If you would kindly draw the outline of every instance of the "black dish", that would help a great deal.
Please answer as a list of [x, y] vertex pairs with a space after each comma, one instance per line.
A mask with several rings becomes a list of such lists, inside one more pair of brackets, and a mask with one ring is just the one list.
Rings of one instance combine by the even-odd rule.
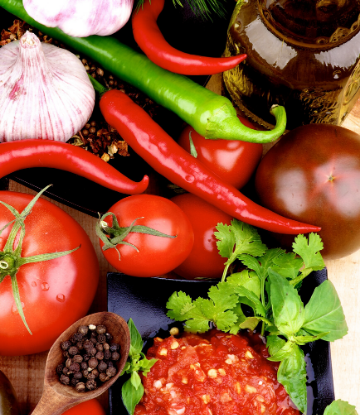
[[[210, 286], [219, 281], [196, 281], [155, 278], [138, 278], [116, 273], [109, 273], [107, 277], [108, 287], [108, 311], [120, 314], [127, 322], [131, 316], [145, 342], [145, 347], [150, 346], [153, 338], [158, 335], [164, 337], [169, 335], [169, 329], [174, 326], [181, 327], [181, 323], [175, 323], [166, 316], [166, 303], [172, 292], [182, 290], [194, 299], [206, 294]], [[322, 415], [326, 406], [330, 404], [335, 398], [331, 362], [330, 347], [328, 342], [320, 340], [309, 344], [303, 347], [306, 356], [308, 381], [308, 408], [307, 415]], [[113, 385], [109, 392], [110, 415], [128, 415], [121, 399], [121, 389], [125, 376]], [[305, 279], [300, 294], [304, 303], [307, 303], [314, 289], [320, 284], [327, 279], [327, 270], [313, 272], [313, 273]]]
[[[212, 14], [212, 20], [205, 19], [200, 15], [193, 12], [185, 1], [184, 7], [174, 6], [172, 0], [167, 0], [163, 11], [159, 17], [158, 22], [164, 36], [173, 46], [185, 52], [207, 56], [221, 56], [225, 47], [227, 27], [235, 4], [233, 0], [228, 0], [224, 2], [226, 9], [224, 18]], [[46, 168], [33, 168], [15, 172], [9, 176], [13, 180], [37, 191], [50, 184], [54, 184], [44, 195], [98, 218], [98, 212], [104, 213], [117, 201], [126, 196], [105, 188], [77, 175], [59, 170]], [[133, 180], [138, 181], [146, 174], [150, 175], [152, 180], [161, 180], [145, 162], [134, 153], [129, 157], [117, 157], [109, 162], [114, 167]], [[156, 120], [175, 140], [183, 127], [182, 121], [174, 114], [164, 109]], [[138, 49], [132, 35], [131, 23], [129, 23], [114, 35], [122, 42], [136, 49]], [[0, 7], [0, 28], [9, 28], [15, 18]], [[204, 85], [209, 77], [204, 76], [192, 77], [195, 82]]]

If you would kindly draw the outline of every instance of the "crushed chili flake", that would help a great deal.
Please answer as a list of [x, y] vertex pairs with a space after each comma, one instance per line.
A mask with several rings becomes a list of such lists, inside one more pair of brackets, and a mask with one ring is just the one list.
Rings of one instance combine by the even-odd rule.
[[[130, 155], [128, 145], [114, 128], [110, 127], [105, 121], [97, 107], [88, 122], [85, 126], [68, 141], [71, 144], [85, 149], [100, 157], [103, 161], [107, 162], [116, 156], [127, 157]], [[117, 89], [127, 94], [134, 102], [140, 106], [153, 118], [158, 115], [160, 106], [158, 105], [136, 88], [116, 78], [110, 73], [97, 66], [96, 63], [77, 55], [83, 64], [88, 74], [92, 76], [109, 89]], [[14, 20], [12, 26], [7, 29], [2, 29], [1, 34], [0, 47], [14, 40], [19, 40], [24, 33], [28, 30], [34, 32], [42, 42], [54, 44], [56, 46], [67, 49], [65, 45], [33, 28], [25, 22], [20, 20]]]

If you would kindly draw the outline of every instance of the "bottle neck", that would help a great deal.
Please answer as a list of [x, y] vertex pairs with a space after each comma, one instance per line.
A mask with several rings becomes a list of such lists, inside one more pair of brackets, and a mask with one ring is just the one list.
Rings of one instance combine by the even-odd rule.
[[276, 32], [280, 32], [285, 38], [307, 44], [322, 45], [340, 43], [346, 41], [359, 31], [360, 27], [360, 0], [258, 0], [260, 13], [268, 27], [272, 27]]

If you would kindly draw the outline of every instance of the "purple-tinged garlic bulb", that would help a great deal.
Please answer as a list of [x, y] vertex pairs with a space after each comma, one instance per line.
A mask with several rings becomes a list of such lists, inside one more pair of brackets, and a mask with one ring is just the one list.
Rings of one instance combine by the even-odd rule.
[[86, 124], [92, 113], [95, 102], [95, 93], [84, 67], [81, 62], [75, 55], [68, 51], [46, 43], [41, 43], [37, 36], [30, 32], [26, 32], [19, 41], [11, 42], [4, 46], [0, 50], [0, 142], [27, 139], [46, 139], [60, 141], [67, 141]]

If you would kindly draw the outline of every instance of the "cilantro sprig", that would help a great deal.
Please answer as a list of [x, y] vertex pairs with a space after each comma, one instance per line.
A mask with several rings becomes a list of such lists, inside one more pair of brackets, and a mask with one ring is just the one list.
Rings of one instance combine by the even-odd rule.
[[140, 371], [145, 377], [155, 363], [156, 363], [157, 359], [147, 359], [142, 351], [143, 345], [143, 341], [131, 317], [128, 322], [128, 325], [130, 333], [130, 347], [128, 359], [121, 374], [122, 375], [126, 373], [130, 374], [130, 378], [122, 385], [122, 397], [124, 405], [130, 414], [134, 415], [135, 406], [138, 404], [144, 393], [144, 390], [139, 373]]
[[[245, 328], [254, 329], [262, 322], [262, 335], [266, 334], [266, 338], [271, 360], [280, 362], [278, 373], [278, 380], [284, 387], [299, 410], [305, 413], [307, 405], [306, 378], [306, 366], [301, 345], [320, 339], [331, 341], [342, 338], [348, 330], [341, 304], [333, 284], [328, 279], [315, 289], [309, 302], [304, 305], [298, 292], [301, 281], [313, 271], [322, 270], [325, 266], [320, 250], [324, 248], [320, 236], [312, 233], [307, 239], [304, 235], [298, 235], [295, 239], [292, 253], [287, 253], [281, 249], [269, 249], [262, 242], [257, 230], [248, 224], [233, 219], [230, 225], [218, 224], [215, 234], [220, 255], [227, 259], [221, 281], [209, 289], [208, 298], [198, 298], [194, 301], [185, 293], [181, 291], [173, 293], [167, 302], [168, 316], [174, 320], [183, 321], [185, 331], [203, 333], [215, 326], [220, 330], [234, 334]], [[248, 268], [241, 272], [227, 276], [230, 267], [235, 261], [239, 261]], [[245, 315], [243, 308], [244, 304], [252, 310], [252, 316]]]

